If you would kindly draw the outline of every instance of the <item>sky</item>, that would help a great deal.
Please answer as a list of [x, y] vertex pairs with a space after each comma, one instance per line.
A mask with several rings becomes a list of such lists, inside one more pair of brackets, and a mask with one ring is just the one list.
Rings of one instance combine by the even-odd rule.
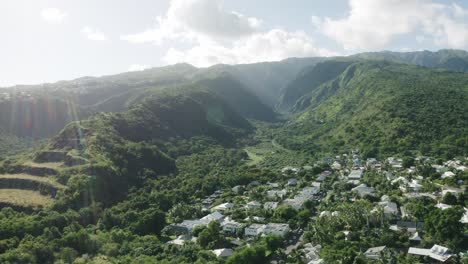
[[468, 0], [268, 0], [52, 0], [1, 0], [0, 8], [0, 87], [22, 84], [33, 84], [66, 80], [87, 76], [100, 76], [184, 62], [200, 67], [221, 63], [232, 64], [279, 60], [290, 57], [304, 57], [346, 55], [367, 51], [391, 50], [396, 51], [434, 50], [447, 48], [468, 50]]

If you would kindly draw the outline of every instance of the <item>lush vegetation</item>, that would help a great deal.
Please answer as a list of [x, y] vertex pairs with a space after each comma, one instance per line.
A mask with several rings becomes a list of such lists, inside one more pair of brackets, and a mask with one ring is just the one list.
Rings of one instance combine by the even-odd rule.
[[466, 114], [468, 110], [466, 102], [468, 98], [468, 75], [440, 70], [430, 70], [414, 66], [376, 61], [378, 62], [358, 62], [351, 65], [337, 78], [314, 89], [300, 99], [308, 101], [306, 110], [298, 113], [295, 121], [278, 132], [279, 142], [289, 148], [302, 149], [312, 152], [324, 152], [335, 153], [351, 148], [358, 148], [368, 156], [375, 156], [412, 151], [416, 153], [444, 155], [449, 156], [466, 154], [467, 147], [467, 121]]

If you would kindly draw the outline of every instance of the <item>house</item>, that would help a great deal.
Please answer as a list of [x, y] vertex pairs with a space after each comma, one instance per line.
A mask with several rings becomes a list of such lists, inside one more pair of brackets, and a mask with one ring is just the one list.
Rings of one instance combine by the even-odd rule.
[[227, 248], [224, 248], [220, 249], [216, 249], [211, 251], [217, 256], [215, 257], [222, 258], [226, 258], [232, 255], [235, 252], [231, 249]]
[[322, 263], [323, 261], [324, 260], [320, 258], [321, 245], [319, 245], [313, 246], [312, 243], [306, 243], [304, 246], [303, 251], [306, 262], [307, 263]]
[[226, 218], [221, 224], [222, 230], [227, 233], [235, 234], [242, 226], [243, 225], [229, 218]]
[[380, 247], [375, 247], [367, 249], [367, 250], [368, 251], [364, 252], [364, 256], [367, 258], [376, 260], [381, 259], [383, 254], [384, 254], [386, 250], [386, 246], [378, 246]]
[[422, 186], [418, 180], [414, 179], [412, 181], [407, 184], [407, 189], [408, 191], [417, 192], [421, 191], [422, 187]]
[[382, 207], [383, 207], [384, 214], [386, 218], [391, 218], [395, 216], [398, 216], [399, 213], [397, 204], [393, 202], [390, 202], [387, 201], [383, 202], [379, 202], [378, 205]]
[[261, 235], [264, 229], [265, 229], [265, 225], [261, 224], [256, 224], [254, 223], [247, 227], [246, 227], [244, 231], [245, 235], [246, 236], [251, 237], [255, 237]]
[[288, 179], [287, 185], [290, 186], [296, 186], [298, 181], [297, 180], [296, 178], [292, 178]]
[[249, 209], [260, 209], [262, 206], [262, 204], [256, 201], [252, 201], [248, 203], [247, 203], [246, 207]]
[[456, 176], [454, 175], [456, 174], [450, 171], [445, 171], [447, 172], [444, 172], [441, 176], [442, 179], [454, 177], [452, 176]]
[[265, 222], [265, 218], [264, 217], [254, 216], [249, 216], [245, 218], [244, 221], [262, 222]]
[[288, 224], [278, 223], [268, 223], [265, 227], [263, 231], [263, 233], [269, 235], [269, 234], [278, 235], [282, 237], [286, 237], [290, 230], [289, 226]]
[[409, 238], [409, 241], [417, 243], [420, 243], [422, 240], [421, 236], [420, 238], [419, 232], [417, 232], [413, 233]]
[[435, 206], [435, 207], [440, 209], [443, 210], [447, 209], [452, 207], [453, 206], [442, 203], [437, 203]]
[[225, 216], [218, 212], [214, 212], [212, 213], [207, 215], [201, 218], [200, 221], [205, 222], [207, 224], [213, 221], [221, 221], [224, 217]]
[[445, 262], [453, 256], [453, 254], [449, 253], [449, 249], [445, 247], [438, 245], [434, 245], [431, 249], [427, 249], [411, 247], [408, 250], [408, 254], [423, 256], [427, 256], [433, 259], [437, 260], [441, 262]]
[[267, 210], [273, 210], [278, 206], [278, 202], [265, 202], [263, 206], [264, 209]]
[[348, 176], [348, 180], [360, 180], [362, 176], [362, 170], [351, 170], [350, 174]]
[[198, 226], [205, 226], [208, 224], [204, 221], [196, 220], [184, 220], [182, 223], [176, 224], [171, 225], [170, 228], [174, 233], [184, 233], [191, 234], [194, 228]]
[[218, 205], [212, 208], [213, 211], [222, 211], [222, 212], [226, 210], [228, 210], [232, 208], [233, 208], [234, 204], [232, 203], [225, 203]]
[[362, 184], [356, 187], [352, 188], [352, 191], [356, 191], [362, 197], [366, 196], [364, 195], [369, 195], [375, 192], [375, 189], [372, 187], [367, 187], [367, 185], [366, 184]]
[[287, 190], [285, 189], [281, 190], [271, 190], [267, 191], [267, 198], [271, 199], [282, 198], [287, 194]]
[[191, 238], [191, 236], [187, 235], [180, 235], [175, 239], [167, 242], [170, 244], [172, 244], [182, 246], [187, 241], [191, 241], [195, 240], [195, 238]]
[[301, 194], [306, 195], [317, 195], [320, 191], [320, 189], [316, 187], [307, 187], [303, 188], [300, 192]]
[[290, 206], [295, 209], [298, 210], [299, 210], [303, 207], [304, 201], [305, 200], [299, 199], [293, 198], [295, 199], [285, 199], [282, 203], [282, 205]]
[[323, 172], [319, 174], [319, 175], [315, 181], [318, 182], [323, 182], [326, 178], [332, 174], [330, 171], [323, 171]]
[[442, 189], [442, 197], [444, 197], [447, 193], [451, 193], [455, 195], [457, 195], [459, 193], [463, 193], [464, 191], [464, 189], [450, 187], [444, 186]]

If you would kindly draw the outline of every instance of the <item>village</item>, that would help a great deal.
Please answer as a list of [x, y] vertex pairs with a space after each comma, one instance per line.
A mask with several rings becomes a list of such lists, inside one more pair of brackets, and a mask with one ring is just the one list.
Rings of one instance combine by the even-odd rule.
[[[433, 238], [426, 240], [426, 224], [423, 216], [418, 215], [417, 204], [423, 202], [429, 204], [436, 210], [443, 211], [455, 206], [463, 208], [464, 212], [458, 221], [463, 227], [465, 237], [468, 220], [468, 210], [464, 204], [466, 195], [467, 171], [466, 160], [438, 160], [427, 157], [418, 157], [407, 159], [389, 157], [382, 160], [371, 158], [362, 160], [357, 151], [329, 158], [311, 166], [285, 167], [279, 171], [282, 181], [267, 182], [253, 181], [246, 185], [240, 185], [227, 189], [218, 190], [211, 195], [191, 205], [202, 213], [203, 217], [174, 221], [162, 231], [173, 239], [166, 243], [182, 246], [187, 243], [197, 243], [197, 236], [211, 225], [216, 225], [220, 233], [226, 240], [225, 247], [213, 249], [212, 253], [221, 259], [231, 256], [239, 246], [252, 243], [258, 238], [270, 235], [281, 237], [284, 242], [284, 253], [300, 255], [301, 263], [315, 264], [324, 262], [321, 256], [322, 243], [327, 239], [321, 239], [317, 231], [328, 222], [344, 228], [328, 235], [333, 239], [352, 240], [363, 239], [359, 224], [353, 224], [352, 215], [342, 204], [355, 204], [357, 209], [361, 213], [363, 229], [384, 232], [392, 232], [403, 238], [397, 249], [388, 244], [376, 244], [368, 248], [362, 248], [360, 254], [369, 261], [388, 258], [388, 253], [409, 255], [426, 263], [449, 262], [462, 256], [468, 252], [466, 245], [463, 250], [449, 247], [452, 245], [432, 243]], [[368, 210], [361, 208], [361, 203], [369, 206]], [[317, 166], [325, 169], [317, 173]]]

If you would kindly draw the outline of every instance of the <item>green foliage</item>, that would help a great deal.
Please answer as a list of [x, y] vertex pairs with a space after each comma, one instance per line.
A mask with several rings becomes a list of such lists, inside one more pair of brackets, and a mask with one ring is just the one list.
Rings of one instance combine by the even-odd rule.
[[414, 66], [378, 61], [374, 62], [364, 61], [352, 64], [337, 78], [309, 91], [302, 99], [310, 102], [308, 109], [292, 117], [296, 120], [277, 133], [278, 141], [286, 147], [311, 153], [317, 152], [336, 153], [355, 148], [359, 149], [365, 157], [391, 155], [408, 151], [418, 152], [424, 154], [444, 155], [448, 157], [455, 155], [465, 155], [468, 148], [465, 129], [468, 125], [464, 115], [468, 110], [466, 102], [468, 98], [468, 74], [457, 73], [441, 70], [433, 70]]

